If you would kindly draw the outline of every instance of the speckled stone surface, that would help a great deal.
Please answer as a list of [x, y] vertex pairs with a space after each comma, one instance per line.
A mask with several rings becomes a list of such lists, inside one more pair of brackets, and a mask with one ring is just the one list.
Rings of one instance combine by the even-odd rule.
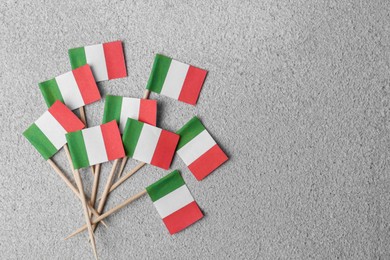
[[[177, 235], [170, 236], [148, 197], [143, 197], [108, 219], [109, 229], [99, 228], [95, 234], [100, 259], [390, 259], [390, 167], [389, 163], [390, 63], [390, 1], [273, 1], [90, 1], [4, 1], [0, 3], [0, 95], [1, 134], [0, 145], [1, 165], [0, 192], [0, 259], [93, 259], [86, 233], [67, 241], [62, 239], [84, 222], [80, 203], [21, 134], [46, 108], [37, 83], [70, 70], [67, 49], [116, 39], [123, 40], [128, 73], [127, 78], [98, 83], [102, 93], [141, 97], [157, 52], [210, 71], [196, 107], [154, 94], [150, 95], [159, 102], [158, 126], [174, 132], [194, 115], [198, 115], [217, 141], [230, 157], [229, 161], [200, 183], [196, 181], [179, 157], [175, 157], [172, 168], [181, 170], [189, 188], [205, 214], [204, 219]], [[112, 207], [169, 172], [147, 165], [111, 195], [107, 207]], [[96, 125], [101, 122], [104, 100], [86, 107], [89, 124]], [[82, 177], [89, 195], [92, 183], [90, 170], [82, 170]], [[66, 172], [70, 173], [62, 150], [54, 159]], [[112, 163], [107, 162], [102, 168], [101, 192]], [[130, 170], [137, 162], [130, 160], [125, 170]]]

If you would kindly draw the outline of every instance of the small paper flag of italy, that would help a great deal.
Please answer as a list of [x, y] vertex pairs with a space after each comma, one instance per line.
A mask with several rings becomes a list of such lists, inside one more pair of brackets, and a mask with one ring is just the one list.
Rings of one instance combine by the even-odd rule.
[[121, 41], [115, 41], [106, 43], [93, 45], [71, 49], [68, 51], [71, 65], [73, 69], [77, 68], [86, 64], [88, 64], [91, 66], [94, 77], [97, 82], [119, 78], [126, 77], [127, 75], [122, 43]]
[[66, 134], [66, 138], [68, 142], [69, 148], [73, 163], [74, 168], [77, 169], [121, 158], [125, 156], [120, 134], [116, 121], [111, 121], [111, 122], [97, 126], [84, 129], [84, 130], [74, 132]]
[[202, 218], [203, 214], [191, 194], [179, 172], [176, 170], [146, 188], [147, 192], [168, 230], [172, 234], [179, 232]]
[[128, 118], [130, 118], [146, 123], [156, 126], [157, 110], [157, 101], [155, 100], [132, 98], [117, 96], [107, 95], [105, 101], [104, 111], [103, 118], [103, 123], [106, 123], [115, 119], [119, 125], [120, 132], [123, 133]]
[[152, 70], [146, 88], [151, 91], [157, 93], [170, 97], [189, 104], [195, 105], [197, 101], [204, 81], [207, 73], [207, 71], [178, 61], [162, 55], [158, 53], [155, 58]]
[[59, 100], [65, 104], [69, 108], [73, 110], [88, 104], [92, 103], [101, 99], [101, 97], [90, 67], [89, 65], [85, 65], [56, 77], [47, 81], [39, 83], [39, 86], [46, 103], [50, 107], [55, 101]]
[[188, 122], [177, 132], [180, 136], [180, 140], [177, 149], [177, 153], [188, 167], [191, 172], [193, 173], [197, 180], [201, 180], [208, 175], [226, 161], [229, 159], [226, 155], [214, 140], [197, 117], [194, 117]]
[[81, 130], [85, 126], [80, 119], [60, 101], [56, 101], [53, 105], [26, 130], [25, 130], [23, 134], [28, 140], [47, 161], [50, 158], [61, 148], [66, 144], [65, 134], [69, 132]]
[[123, 135], [123, 142], [127, 156], [164, 169], [169, 169], [171, 163], [175, 152], [176, 147], [180, 137], [179, 135], [133, 119], [128, 118], [126, 126]]

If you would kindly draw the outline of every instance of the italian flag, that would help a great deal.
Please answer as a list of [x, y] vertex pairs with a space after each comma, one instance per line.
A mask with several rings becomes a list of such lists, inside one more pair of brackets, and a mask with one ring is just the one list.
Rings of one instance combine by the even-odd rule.
[[179, 232], [202, 218], [203, 214], [191, 194], [179, 172], [176, 170], [146, 188], [147, 192], [169, 232], [172, 234]]
[[125, 156], [120, 134], [116, 121], [111, 121], [111, 122], [97, 126], [66, 134], [66, 138], [68, 142], [69, 148], [73, 163], [74, 168], [77, 169], [113, 160], [121, 158]]
[[121, 40], [107, 43], [93, 45], [71, 49], [68, 51], [71, 65], [73, 69], [77, 68], [86, 64], [88, 64], [91, 66], [94, 77], [97, 82], [119, 78], [122, 78], [127, 76], [126, 68], [122, 44]]
[[194, 117], [188, 122], [177, 132], [180, 136], [180, 140], [177, 149], [177, 153], [188, 167], [191, 172], [193, 173], [197, 180], [201, 180], [229, 159], [226, 155], [214, 140], [197, 117]]
[[146, 88], [153, 92], [158, 93], [189, 104], [195, 105], [197, 101], [204, 81], [207, 73], [207, 71], [181, 62], [159, 54], [157, 54], [155, 58], [150, 77]]
[[103, 123], [110, 122], [108, 121], [116, 120], [119, 126], [121, 133], [123, 133], [128, 117], [151, 125], [156, 125], [157, 111], [157, 103], [155, 100], [132, 98], [117, 96], [107, 95], [105, 101], [104, 111], [103, 118]]
[[123, 143], [127, 156], [146, 163], [165, 169], [169, 169], [171, 163], [179, 140], [179, 135], [162, 129], [136, 120], [129, 118], [128, 117], [126, 126], [123, 135]]
[[50, 158], [61, 148], [66, 144], [65, 133], [76, 131], [83, 129], [84, 125], [80, 119], [60, 101], [56, 101], [53, 105], [26, 130], [25, 130], [23, 134], [27, 139], [37, 150], [44, 158], [46, 160]]
[[41, 91], [46, 103], [49, 107], [58, 100], [62, 102], [72, 110], [76, 109], [99, 100], [101, 99], [101, 97], [90, 67], [88, 64], [46, 81], [39, 83], [39, 87]]

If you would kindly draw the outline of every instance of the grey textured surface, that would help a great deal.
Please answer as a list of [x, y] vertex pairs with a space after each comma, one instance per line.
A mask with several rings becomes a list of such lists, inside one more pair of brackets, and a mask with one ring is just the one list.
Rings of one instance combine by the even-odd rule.
[[[80, 204], [45, 162], [21, 135], [22, 131], [46, 109], [36, 83], [70, 70], [67, 52], [69, 48], [119, 39], [124, 41], [128, 77], [99, 84], [102, 93], [140, 97], [146, 84], [155, 53], [162, 53], [182, 61], [207, 69], [209, 73], [197, 106], [193, 107], [161, 96], [151, 95], [159, 101], [159, 125], [169, 130], [176, 130], [194, 115], [198, 116], [232, 159], [202, 182], [196, 181], [179, 158], [175, 158], [172, 168], [180, 169], [191, 191], [206, 215], [204, 219], [175, 236], [169, 236], [149, 199], [144, 197], [108, 219], [109, 230], [100, 227], [96, 233], [98, 252], [103, 259], [390, 259], [389, 221], [390, 217], [389, 113], [390, 103], [390, 1], [273, 1], [217, 1], [210, 3], [195, 1], [136, 1], [4, 1], [0, 2], [0, 61], [1, 107], [0, 251], [1, 259], [93, 259], [85, 234], [67, 241], [62, 238], [84, 222]], [[161, 177], [168, 172], [148, 166], [140, 171], [110, 197], [109, 208]], [[97, 125], [101, 120], [104, 105], [102, 101], [86, 107], [90, 125]], [[62, 150], [54, 159], [69, 173]], [[85, 185], [90, 189], [92, 179], [89, 171], [82, 171]], [[107, 176], [110, 166], [109, 162], [103, 166], [103, 177]], [[130, 160], [127, 170], [137, 163]]]

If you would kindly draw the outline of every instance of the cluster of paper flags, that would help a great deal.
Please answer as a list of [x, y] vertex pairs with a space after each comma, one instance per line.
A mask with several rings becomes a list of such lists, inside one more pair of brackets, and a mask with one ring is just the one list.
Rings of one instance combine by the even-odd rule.
[[[51, 157], [65, 145], [69, 148], [73, 169], [78, 169], [128, 157], [164, 169], [168, 170], [176, 152], [198, 181], [202, 180], [228, 159], [226, 155], [212, 137], [198, 118], [194, 117], [175, 133], [158, 127], [157, 122], [158, 105], [156, 100], [110, 95], [105, 96], [104, 113], [101, 125], [85, 128], [84, 124], [72, 111], [102, 99], [96, 82], [127, 77], [122, 41], [111, 42], [70, 49], [68, 53], [72, 70], [40, 83], [39, 87], [44, 100], [49, 108], [23, 134], [45, 159], [50, 161]], [[163, 221], [171, 234], [176, 233], [202, 218], [203, 214], [191, 194], [179, 172], [175, 170], [146, 188], [146, 190]], [[146, 90], [167, 96], [195, 106], [208, 71], [178, 61], [157, 53], [147, 85]]]

